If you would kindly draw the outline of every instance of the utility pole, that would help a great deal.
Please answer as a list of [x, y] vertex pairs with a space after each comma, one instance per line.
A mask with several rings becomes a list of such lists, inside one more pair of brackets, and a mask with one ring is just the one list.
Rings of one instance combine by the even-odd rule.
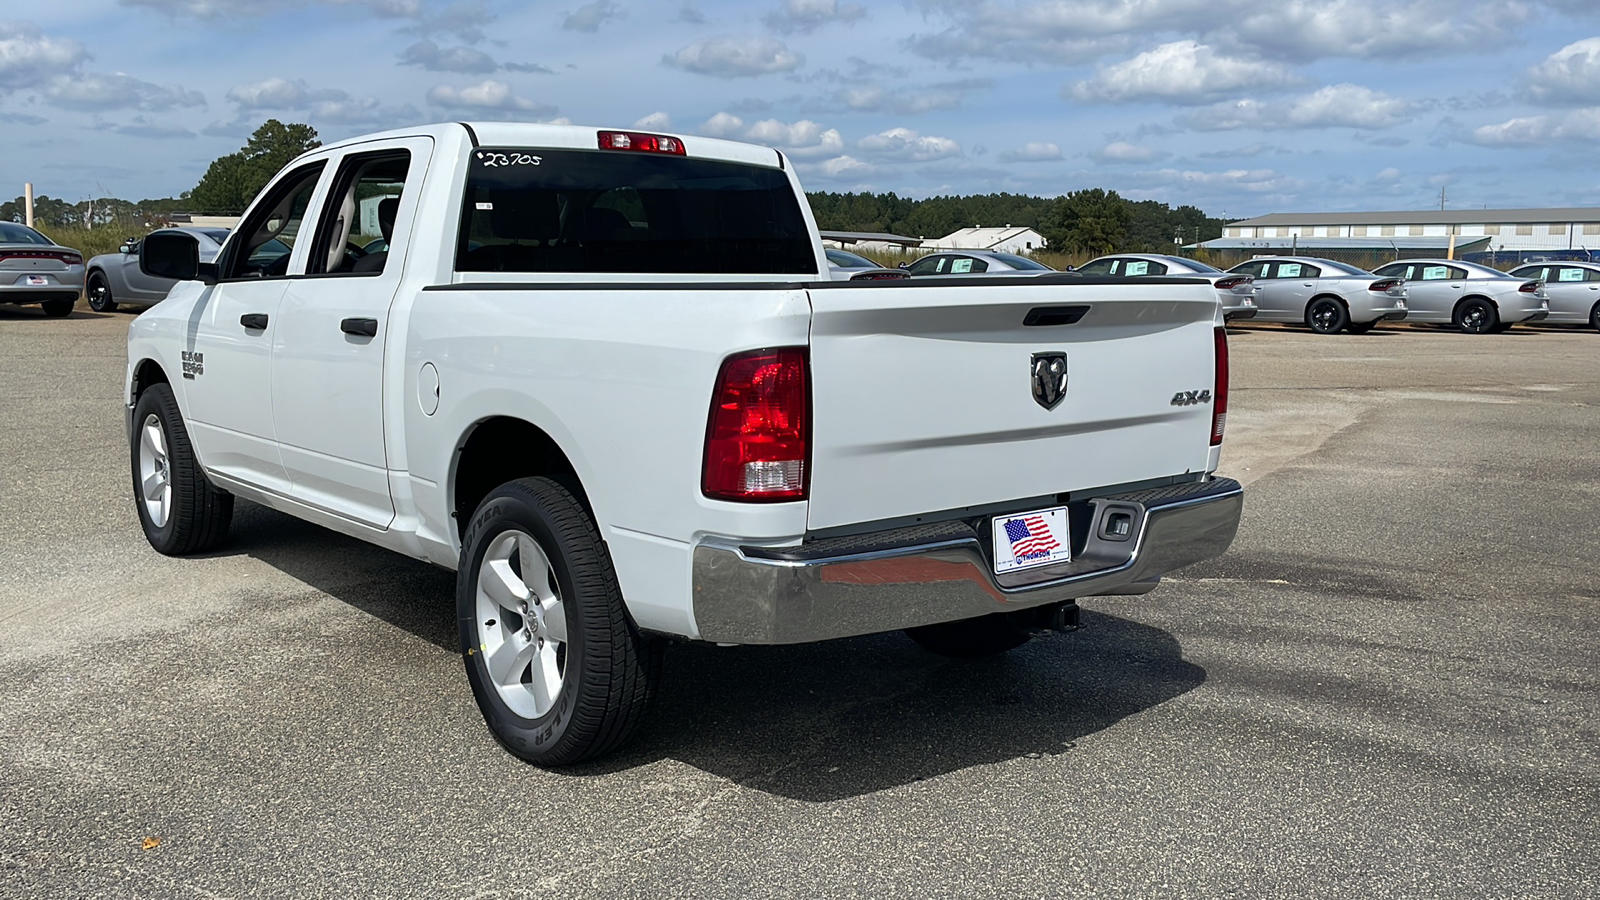
[[1446, 194], [1447, 187], [1442, 184], [1440, 195], [1440, 210], [1444, 211], [1446, 208], [1447, 195]]
[[25, 183], [25, 219], [24, 224], [31, 229], [34, 225], [34, 192], [32, 183]]

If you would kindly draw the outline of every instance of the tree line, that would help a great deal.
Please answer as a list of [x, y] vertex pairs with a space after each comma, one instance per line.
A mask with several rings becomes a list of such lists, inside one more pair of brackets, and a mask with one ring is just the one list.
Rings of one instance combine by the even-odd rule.
[[[807, 196], [821, 230], [891, 233], [918, 238], [939, 238], [965, 227], [1010, 225], [1037, 229], [1053, 250], [1091, 254], [1120, 251], [1171, 251], [1173, 246], [1221, 237], [1223, 222], [1190, 205], [1172, 207], [1154, 200], [1131, 201], [1114, 192], [1092, 187], [1049, 198], [1007, 193], [910, 199], [895, 194], [810, 192]], [[72, 202], [41, 195], [35, 199], [35, 221], [43, 226], [93, 228], [116, 224], [161, 224], [174, 212], [221, 215], [241, 215], [253, 197], [284, 165], [303, 152], [321, 146], [316, 130], [308, 125], [268, 119], [239, 151], [215, 159], [194, 188], [176, 197], [132, 202], [109, 197]], [[0, 221], [23, 221], [23, 197], [0, 204]]]
[[807, 196], [820, 229], [832, 231], [875, 232], [930, 239], [943, 237], [961, 228], [1011, 226], [1037, 229], [1053, 250], [1093, 254], [1113, 252], [1169, 252], [1176, 246], [1221, 237], [1224, 220], [1208, 216], [1196, 206], [1182, 205], [1174, 208], [1154, 200], [1131, 201], [1114, 192], [1092, 187], [1050, 198], [1004, 193], [967, 196], [938, 196], [916, 201], [893, 194], [810, 192]]

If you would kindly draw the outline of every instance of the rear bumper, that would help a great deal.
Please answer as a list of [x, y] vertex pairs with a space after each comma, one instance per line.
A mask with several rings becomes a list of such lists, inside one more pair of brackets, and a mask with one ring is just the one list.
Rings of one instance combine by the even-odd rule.
[[1383, 296], [1365, 298], [1364, 302], [1351, 301], [1348, 306], [1351, 321], [1358, 323], [1382, 321], [1395, 321], [1405, 319], [1410, 312], [1404, 301], [1398, 301], [1394, 298]]
[[[1081, 535], [1075, 527], [1073, 561], [1000, 576], [994, 574], [981, 522], [951, 522], [813, 542], [785, 548], [749, 547], [730, 540], [706, 539], [695, 547], [693, 557], [694, 614], [702, 640], [745, 644], [789, 644], [882, 632], [1027, 608], [1099, 594], [1141, 594], [1154, 588], [1162, 574], [1224, 553], [1236, 532], [1243, 506], [1243, 487], [1229, 478], [1091, 499]], [[1102, 519], [1113, 512], [1134, 515], [1130, 537], [1120, 541], [1099, 537]]]
[[1224, 306], [1224, 315], [1225, 321], [1238, 321], [1253, 318], [1257, 315], [1258, 308], [1254, 306], [1244, 307], [1228, 307]]

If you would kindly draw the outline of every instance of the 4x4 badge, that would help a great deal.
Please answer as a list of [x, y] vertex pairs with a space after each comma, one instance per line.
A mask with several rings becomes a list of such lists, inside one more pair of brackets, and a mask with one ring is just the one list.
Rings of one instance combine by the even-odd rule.
[[1068, 384], [1068, 366], [1066, 353], [1060, 352], [1033, 353], [1031, 361], [1032, 396], [1038, 404], [1047, 410], [1053, 409], [1064, 399]]

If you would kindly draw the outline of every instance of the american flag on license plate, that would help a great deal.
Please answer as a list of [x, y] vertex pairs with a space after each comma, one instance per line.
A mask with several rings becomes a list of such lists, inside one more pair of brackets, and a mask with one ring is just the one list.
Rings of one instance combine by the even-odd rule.
[[1013, 555], [1018, 560], [1029, 559], [1046, 555], [1060, 548], [1059, 542], [1054, 539], [1047, 524], [1042, 516], [1034, 515], [1007, 520], [1003, 526], [1010, 542]]

